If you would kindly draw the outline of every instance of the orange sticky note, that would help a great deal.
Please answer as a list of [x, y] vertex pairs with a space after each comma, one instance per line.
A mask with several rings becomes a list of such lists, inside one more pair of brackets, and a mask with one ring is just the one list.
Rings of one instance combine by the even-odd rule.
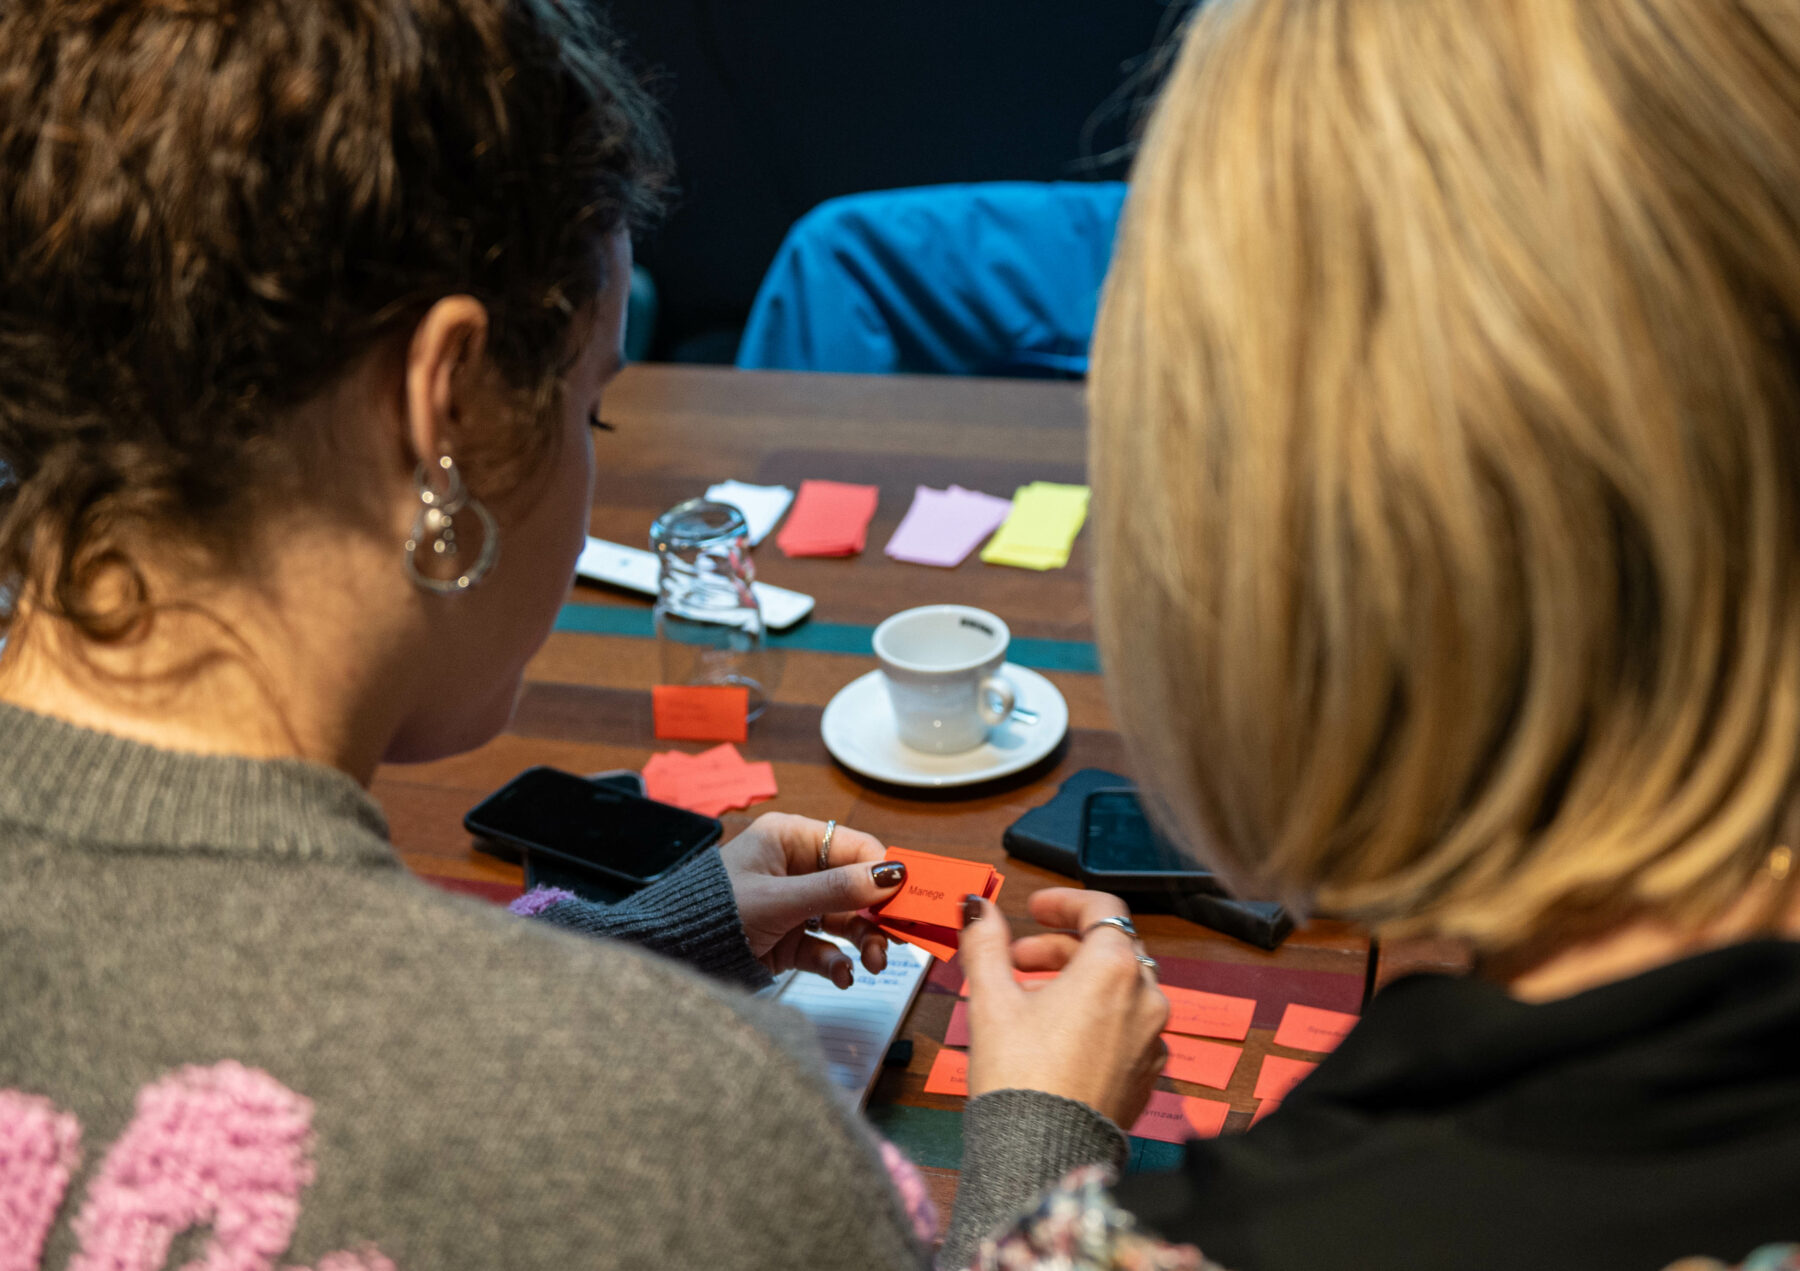
[[925, 1092], [952, 1095], [968, 1096], [969, 1090], [967, 1077], [969, 1062], [968, 1055], [960, 1051], [945, 1048], [939, 1050], [924, 1085]]
[[907, 869], [907, 879], [901, 890], [874, 910], [882, 921], [924, 923], [956, 931], [963, 926], [963, 904], [967, 894], [986, 895], [995, 888], [996, 871], [989, 865], [890, 847], [886, 860], [903, 862]]
[[806, 479], [801, 485], [776, 542], [787, 556], [845, 556], [859, 553], [865, 548], [868, 525], [878, 507], [879, 487]]
[[1034, 972], [1015, 969], [1012, 976], [1018, 984], [1028, 989], [1034, 989], [1056, 978], [1059, 972], [1049, 971], [1038, 971]]
[[928, 924], [917, 924], [901, 922], [877, 922], [879, 929], [903, 942], [924, 949], [939, 961], [948, 962], [954, 959], [958, 950], [953, 942], [956, 933]]
[[1179, 1095], [1164, 1091], [1154, 1091], [1143, 1113], [1127, 1132], [1134, 1136], [1178, 1144], [1199, 1137], [1214, 1137], [1218, 1135], [1230, 1110], [1230, 1105], [1219, 1101]]
[[1264, 1099], [1259, 1105], [1254, 1113], [1250, 1124], [1253, 1127], [1278, 1108], [1282, 1104], [1280, 1099]]
[[723, 686], [657, 685], [652, 690], [655, 737], [662, 740], [741, 741], [747, 740], [748, 689], [743, 687]]
[[1192, 1082], [1223, 1090], [1228, 1087], [1243, 1052], [1236, 1047], [1165, 1032], [1162, 1037], [1170, 1052], [1163, 1074], [1177, 1080]]
[[673, 751], [655, 754], [642, 770], [648, 797], [708, 816], [719, 816], [726, 810], [746, 807], [779, 794], [772, 767], [767, 762], [746, 763], [735, 747], [728, 743], [693, 756]]
[[1164, 985], [1162, 991], [1171, 1003], [1171, 1014], [1164, 1031], [1242, 1041], [1247, 1037], [1256, 1006], [1254, 1000]]
[[1287, 1006], [1274, 1039], [1276, 1044], [1309, 1051], [1328, 1052], [1333, 1051], [1357, 1022], [1357, 1015], [1301, 1005], [1294, 1003]]
[[1265, 1056], [1252, 1096], [1259, 1099], [1283, 1100], [1294, 1086], [1317, 1067], [1315, 1063], [1273, 1055]]

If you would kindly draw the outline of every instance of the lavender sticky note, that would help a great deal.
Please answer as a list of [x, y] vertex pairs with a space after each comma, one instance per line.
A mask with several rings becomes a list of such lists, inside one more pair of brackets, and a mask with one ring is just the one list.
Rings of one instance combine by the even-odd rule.
[[901, 561], [948, 568], [959, 564], [1001, 525], [1011, 511], [1011, 501], [952, 485], [947, 491], [918, 486], [913, 504], [885, 548], [886, 554]]

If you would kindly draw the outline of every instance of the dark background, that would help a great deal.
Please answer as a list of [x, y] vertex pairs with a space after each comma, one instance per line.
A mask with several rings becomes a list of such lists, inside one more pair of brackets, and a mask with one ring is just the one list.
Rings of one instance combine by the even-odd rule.
[[653, 357], [678, 360], [729, 361], [761, 278], [790, 224], [826, 198], [860, 191], [962, 181], [1119, 179], [1125, 174], [1127, 145], [1149, 84], [1152, 54], [1172, 31], [1188, 0], [612, 0], [609, 7], [631, 60], [648, 75], [666, 106], [673, 134], [680, 190], [672, 215], [639, 248], [658, 288], [661, 308]]

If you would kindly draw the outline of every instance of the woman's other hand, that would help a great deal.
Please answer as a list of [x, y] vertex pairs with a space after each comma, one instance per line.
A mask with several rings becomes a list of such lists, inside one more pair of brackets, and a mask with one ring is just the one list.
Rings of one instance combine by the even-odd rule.
[[858, 911], [890, 898], [905, 879], [904, 865], [883, 862], [885, 848], [873, 836], [838, 825], [832, 836], [827, 870], [818, 870], [819, 854], [827, 829], [827, 823], [789, 814], [764, 814], [720, 850], [732, 886], [741, 920], [753, 953], [775, 974], [794, 968], [816, 973], [847, 990], [855, 974], [850, 960], [836, 945], [807, 933], [806, 920], [823, 916], [823, 929], [844, 938], [859, 949], [864, 966], [877, 974], [886, 967], [886, 936]]
[[[1140, 1116], [1168, 1055], [1159, 1035], [1169, 1016], [1169, 1003], [1137, 958], [1139, 944], [1121, 931], [1103, 926], [1083, 938], [1057, 933], [1028, 937], [1017, 945], [1022, 969], [1059, 970], [1057, 978], [1029, 991], [1014, 980], [1014, 949], [1005, 917], [993, 903], [972, 898], [960, 940], [960, 958], [968, 985], [972, 1042], [968, 1077], [971, 1097], [1000, 1089], [1037, 1089], [1087, 1104], [1127, 1130]], [[1084, 932], [1107, 916], [1129, 916], [1125, 903], [1110, 894], [1066, 888], [1038, 890], [1028, 901], [1032, 917], [1045, 926]]]

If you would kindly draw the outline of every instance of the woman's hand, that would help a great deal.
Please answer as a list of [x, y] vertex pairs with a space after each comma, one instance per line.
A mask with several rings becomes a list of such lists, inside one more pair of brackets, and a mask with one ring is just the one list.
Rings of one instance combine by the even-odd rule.
[[775, 974], [795, 967], [824, 976], [843, 989], [851, 987], [854, 971], [850, 960], [836, 945], [806, 933], [806, 920], [823, 915], [825, 930], [844, 938], [860, 950], [862, 962], [873, 973], [886, 967], [886, 937], [858, 911], [892, 896], [905, 879], [904, 865], [884, 862], [885, 848], [870, 835], [838, 825], [832, 837], [828, 870], [818, 871], [818, 858], [827, 823], [788, 814], [771, 813], [760, 817], [720, 851], [732, 885], [741, 920], [754, 955]]
[[[1127, 1131], [1141, 1114], [1168, 1055], [1159, 1035], [1169, 1016], [1169, 1002], [1137, 959], [1138, 943], [1115, 928], [1103, 927], [1083, 937], [1057, 933], [1026, 937], [1013, 946], [1005, 918], [994, 904], [972, 897], [960, 941], [960, 959], [968, 985], [972, 1044], [968, 1077], [970, 1096], [1010, 1088], [1039, 1090], [1088, 1104]], [[1106, 916], [1129, 916], [1124, 902], [1106, 893], [1056, 887], [1035, 892], [1029, 900], [1030, 915], [1042, 925], [1084, 932]], [[1060, 970], [1061, 975], [1030, 991], [1013, 980], [1015, 952], [1022, 970]]]

